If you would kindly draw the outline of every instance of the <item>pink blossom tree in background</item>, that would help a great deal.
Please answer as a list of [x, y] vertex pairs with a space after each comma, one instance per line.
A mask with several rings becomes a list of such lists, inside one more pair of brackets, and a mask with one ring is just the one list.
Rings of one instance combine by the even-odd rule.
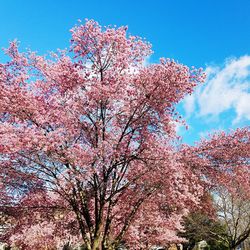
[[233, 193], [238, 194], [240, 188], [242, 195], [249, 198], [250, 190], [250, 177], [249, 173], [250, 169], [250, 133], [249, 126], [245, 128], [239, 128], [228, 133], [224, 132], [218, 132], [211, 135], [206, 139], [202, 139], [196, 146], [183, 146], [182, 150], [183, 159], [186, 163], [186, 164], [202, 171], [203, 179], [207, 180], [211, 183], [210, 186], [216, 191], [217, 187], [222, 187]]
[[183, 146], [183, 159], [187, 165], [193, 166], [193, 169], [199, 169], [201, 178], [207, 182], [206, 188], [213, 196], [213, 204], [205, 202], [205, 213], [209, 208], [213, 208], [214, 215], [218, 217], [217, 221], [224, 229], [221, 231], [213, 231], [217, 228], [209, 228], [208, 233], [218, 241], [223, 243], [229, 250], [235, 250], [245, 240], [250, 236], [250, 218], [249, 214], [250, 198], [250, 133], [249, 128], [240, 128], [227, 134], [224, 132], [219, 132], [209, 136], [209, 138], [201, 140], [195, 147]]
[[[72, 39], [69, 51], [59, 51], [48, 58], [32, 52], [19, 53], [17, 42], [12, 42], [6, 52], [11, 57], [11, 61], [0, 65], [0, 160], [0, 179], [1, 211], [14, 220], [4, 236], [5, 240], [23, 249], [54, 249], [68, 242], [84, 244], [87, 250], [114, 249], [124, 241], [132, 249], [147, 249], [154, 245], [166, 245], [170, 242], [179, 242], [184, 239], [178, 237], [176, 232], [181, 229], [181, 220], [189, 211], [201, 205], [200, 201], [210, 180], [220, 181], [234, 173], [241, 178], [249, 177], [249, 161], [238, 168], [235, 164], [235, 171], [226, 170], [227, 160], [236, 152], [220, 149], [229, 135], [219, 136], [217, 145], [213, 139], [192, 148], [185, 146], [179, 151], [176, 146], [177, 137], [174, 126], [175, 122], [182, 122], [175, 110], [175, 106], [186, 94], [191, 94], [195, 86], [204, 80], [204, 75], [201, 70], [192, 69], [168, 59], [161, 59], [160, 63], [145, 66], [145, 59], [152, 53], [150, 44], [135, 36], [128, 36], [126, 27], [115, 28], [109, 27], [102, 28], [99, 24], [92, 20], [72, 28]], [[245, 140], [235, 141], [236, 145], [240, 144], [245, 151], [244, 145], [249, 145], [249, 134]], [[223, 164], [215, 164], [217, 158], [223, 160]], [[248, 129], [238, 131], [245, 135]]]

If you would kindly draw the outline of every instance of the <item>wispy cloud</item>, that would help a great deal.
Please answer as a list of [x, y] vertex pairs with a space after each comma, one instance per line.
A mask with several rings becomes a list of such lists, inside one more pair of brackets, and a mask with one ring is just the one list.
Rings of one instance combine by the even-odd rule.
[[239, 58], [227, 59], [222, 66], [217, 66], [209, 65], [206, 69], [207, 79], [205, 84], [196, 89], [195, 93], [191, 96], [186, 97], [183, 103], [185, 111], [187, 116], [194, 115], [194, 111], [197, 116], [210, 117], [217, 117], [224, 112], [228, 111], [232, 111], [236, 114], [232, 123], [237, 123], [244, 119], [250, 120], [250, 56], [246, 55]]

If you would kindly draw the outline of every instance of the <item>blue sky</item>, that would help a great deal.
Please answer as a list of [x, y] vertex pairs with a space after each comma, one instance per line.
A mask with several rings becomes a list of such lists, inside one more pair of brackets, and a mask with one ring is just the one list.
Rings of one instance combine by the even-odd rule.
[[[0, 0], [0, 47], [7, 47], [9, 41], [17, 38], [21, 43], [22, 48], [29, 48], [43, 54], [58, 48], [66, 48], [69, 44], [70, 35], [69, 30], [80, 19], [88, 18], [97, 20], [101, 25], [128, 25], [130, 33], [144, 37], [153, 44], [154, 55], [150, 58], [150, 62], [156, 62], [161, 57], [170, 57], [189, 66], [203, 67], [208, 75], [208, 80], [202, 87], [198, 88], [193, 96], [186, 99], [178, 107], [190, 126], [190, 130], [186, 131], [182, 128], [178, 128], [179, 133], [183, 136], [183, 142], [191, 143], [210, 131], [233, 128], [250, 124], [250, 55], [250, 33], [250, 1], [216, 0], [197, 1], [191, 0], [153, 0], [132, 0], [123, 1], [119, 0], [101, 1], [93, 0], [89, 1], [79, 0], [49, 0], [37, 1], [27, 0], [23, 1], [19, 0], [6, 1]], [[0, 60], [4, 60], [3, 54], [0, 54]]]

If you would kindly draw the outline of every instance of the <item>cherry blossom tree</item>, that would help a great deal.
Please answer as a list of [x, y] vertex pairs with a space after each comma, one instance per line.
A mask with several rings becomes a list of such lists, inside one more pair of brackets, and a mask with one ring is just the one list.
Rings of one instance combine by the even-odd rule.
[[243, 196], [248, 197], [250, 192], [250, 174], [249, 176], [250, 168], [250, 131], [249, 127], [239, 128], [228, 133], [224, 132], [218, 132], [210, 135], [208, 139], [203, 139], [194, 147], [183, 146], [183, 152], [185, 156], [186, 163], [202, 171], [200, 174], [204, 176], [203, 180], [208, 182], [208, 187], [215, 188], [220, 187], [224, 187], [231, 193], [237, 193], [240, 187]]
[[221, 132], [210, 135], [208, 139], [204, 139], [194, 147], [190, 147], [184, 146], [182, 150], [184, 158], [183, 159], [187, 165], [193, 166], [196, 171], [200, 173], [200, 178], [207, 183], [206, 188], [214, 195], [214, 208], [216, 213], [219, 218], [218, 222], [225, 228], [221, 231], [214, 231], [213, 229], [209, 229], [209, 234], [215, 237], [230, 249], [234, 249], [244, 241], [249, 235], [250, 231], [249, 224], [250, 188], [250, 132], [248, 127], [244, 128], [238, 129], [229, 133]]
[[[40, 56], [33, 52], [20, 53], [17, 42], [12, 42], [6, 52], [11, 58], [9, 62], [0, 64], [0, 127], [1, 142], [0, 149], [0, 167], [1, 207], [14, 218], [14, 222], [7, 234], [10, 242], [26, 249], [44, 249], [45, 244], [55, 246], [60, 242], [79, 241], [89, 250], [106, 249], [115, 249], [123, 240], [134, 249], [146, 249], [153, 245], [182, 241], [175, 233], [181, 226], [181, 218], [192, 208], [199, 205], [199, 201], [203, 194], [205, 181], [200, 177], [204, 174], [211, 176], [216, 169], [205, 166], [209, 160], [193, 152], [203, 152], [206, 146], [205, 142], [197, 149], [184, 149], [178, 153], [175, 146], [176, 137], [174, 122], [183, 122], [175, 110], [175, 106], [186, 94], [191, 94], [195, 86], [204, 80], [204, 75], [200, 69], [189, 68], [169, 59], [161, 59], [159, 63], [145, 66], [145, 59], [152, 53], [150, 44], [138, 37], [127, 35], [127, 28], [102, 27], [96, 22], [91, 20], [73, 27], [70, 49], [53, 53], [49, 56]], [[199, 164], [196, 168], [189, 162], [191, 154]], [[25, 237], [33, 232], [33, 237]]]

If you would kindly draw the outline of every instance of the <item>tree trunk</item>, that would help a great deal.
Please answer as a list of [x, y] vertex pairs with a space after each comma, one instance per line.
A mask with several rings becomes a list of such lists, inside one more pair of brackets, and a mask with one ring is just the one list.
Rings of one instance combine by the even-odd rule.
[[93, 243], [92, 249], [90, 250], [101, 250], [100, 245], [100, 240], [99, 239], [95, 239]]
[[235, 247], [230, 247], [229, 250], [237, 250], [237, 249], [236, 245]]

